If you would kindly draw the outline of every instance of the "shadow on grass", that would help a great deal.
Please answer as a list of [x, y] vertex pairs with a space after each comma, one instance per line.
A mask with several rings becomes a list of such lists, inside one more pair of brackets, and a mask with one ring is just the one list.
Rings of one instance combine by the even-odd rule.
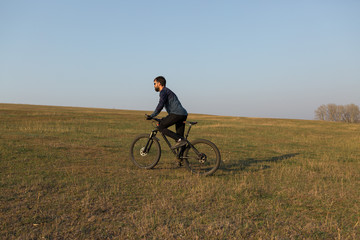
[[255, 168], [250, 171], [257, 171], [270, 168], [270, 166], [265, 164], [267, 163], [278, 162], [292, 158], [300, 154], [301, 153], [291, 153], [289, 154], [282, 155], [280, 156], [272, 157], [268, 159], [258, 160], [253, 158], [249, 158], [245, 160], [240, 160], [235, 162], [234, 160], [230, 161], [230, 163], [223, 163], [221, 169], [221, 170], [230, 172], [237, 171], [241, 171], [245, 170], [249, 168]]

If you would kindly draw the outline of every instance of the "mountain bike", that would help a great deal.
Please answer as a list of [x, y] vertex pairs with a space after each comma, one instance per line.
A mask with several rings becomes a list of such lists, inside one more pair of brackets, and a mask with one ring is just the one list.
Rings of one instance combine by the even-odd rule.
[[[204, 175], [211, 175], [219, 168], [221, 160], [220, 152], [215, 144], [208, 140], [204, 139], [197, 139], [193, 141], [188, 141], [188, 138], [191, 128], [198, 123], [196, 122], [185, 121], [184, 123], [188, 125], [188, 129], [185, 138], [187, 144], [181, 148], [173, 149], [171, 143], [164, 134], [160, 132], [165, 142], [175, 156], [180, 166], [185, 165], [188, 170], [195, 174]], [[155, 128], [151, 132], [150, 134], [142, 134], [136, 137], [133, 141], [130, 148], [130, 160], [138, 167], [144, 169], [153, 169], [158, 163], [161, 156], [161, 150], [160, 139], [156, 137], [159, 131], [157, 128], [161, 119], [156, 118], [152, 118], [152, 121]]]

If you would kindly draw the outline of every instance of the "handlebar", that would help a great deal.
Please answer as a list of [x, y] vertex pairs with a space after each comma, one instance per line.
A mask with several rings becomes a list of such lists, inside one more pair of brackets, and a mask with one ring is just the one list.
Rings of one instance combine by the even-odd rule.
[[[146, 114], [145, 115], [148, 121], [149, 120], [153, 120], [159, 123], [161, 122], [161, 119], [153, 117], [149, 116], [151, 115]], [[195, 125], [199, 122], [184, 121], [184, 124], [189, 124], [190, 126]]]
[[145, 114], [145, 116], [146, 116], [148, 120], [154, 120], [158, 122], [162, 121], [161, 120], [161, 119], [153, 117], [149, 116], [151, 115]]

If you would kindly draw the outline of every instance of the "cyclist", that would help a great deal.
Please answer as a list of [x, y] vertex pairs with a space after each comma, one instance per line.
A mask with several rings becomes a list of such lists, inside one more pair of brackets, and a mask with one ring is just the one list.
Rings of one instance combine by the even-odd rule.
[[[168, 113], [168, 116], [167, 116], [161, 120], [158, 127], [159, 131], [172, 138], [177, 142], [172, 148], [174, 149], [179, 148], [183, 146], [187, 143], [184, 138], [185, 122], [188, 114], [186, 110], [181, 104], [175, 93], [166, 87], [166, 80], [163, 76], [159, 76], [154, 79], [154, 91], [159, 92], [160, 99], [158, 104], [155, 110], [151, 115], [147, 117], [147, 120], [150, 120], [158, 115], [164, 107]], [[177, 126], [176, 127], [176, 133], [167, 128], [173, 125]]]

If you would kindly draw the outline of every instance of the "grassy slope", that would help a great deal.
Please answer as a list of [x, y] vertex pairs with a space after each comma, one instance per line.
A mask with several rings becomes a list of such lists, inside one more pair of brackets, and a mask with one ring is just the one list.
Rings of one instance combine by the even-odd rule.
[[263, 238], [323, 238], [359, 239], [360, 235], [360, 174], [359, 158], [360, 124], [354, 125], [316, 121], [241, 118], [198, 115], [189, 115], [190, 120], [199, 121], [190, 134], [191, 139], [206, 138], [217, 144], [222, 154], [223, 164], [216, 174], [210, 177], [193, 176], [183, 168], [174, 170], [174, 159], [163, 144], [164, 153], [158, 166], [153, 170], [146, 171], [135, 168], [128, 158], [129, 146], [135, 135], [151, 130], [151, 125], [143, 119], [144, 112], [96, 109], [0, 104], [0, 238], [90, 239], [121, 238], [180, 239], [212, 238], [216, 239]]

